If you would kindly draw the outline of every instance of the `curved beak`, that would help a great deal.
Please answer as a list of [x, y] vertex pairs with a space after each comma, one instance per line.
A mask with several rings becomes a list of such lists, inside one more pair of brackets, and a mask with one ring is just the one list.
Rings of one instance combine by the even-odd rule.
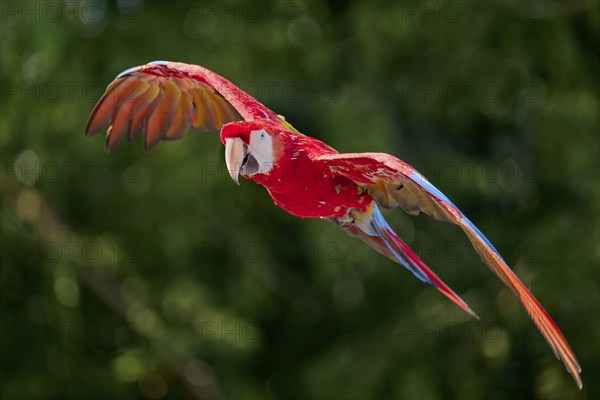
[[246, 146], [241, 139], [236, 137], [237, 138], [227, 138], [225, 141], [225, 159], [228, 170], [230, 175], [235, 183], [239, 185], [239, 175], [240, 171], [244, 158], [246, 154]]

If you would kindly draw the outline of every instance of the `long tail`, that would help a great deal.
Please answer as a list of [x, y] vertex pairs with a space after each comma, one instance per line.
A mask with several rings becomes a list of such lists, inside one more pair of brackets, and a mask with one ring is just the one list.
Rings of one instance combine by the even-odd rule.
[[358, 237], [374, 249], [387, 256], [394, 261], [402, 265], [414, 274], [420, 280], [430, 284], [451, 300], [470, 315], [479, 320], [479, 316], [447, 285], [410, 249], [408, 245], [401, 240], [394, 232], [378, 209], [377, 205], [373, 204], [372, 213], [361, 214], [357, 221], [358, 223], [347, 229], [350, 234]]

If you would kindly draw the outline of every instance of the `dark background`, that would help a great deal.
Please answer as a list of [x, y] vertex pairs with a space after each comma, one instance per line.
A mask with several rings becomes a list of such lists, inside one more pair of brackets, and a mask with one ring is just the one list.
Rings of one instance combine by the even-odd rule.
[[[235, 398], [570, 399], [599, 398], [600, 287], [599, 282], [599, 9], [597, 1], [405, 2], [278, 2], [118, 1], [3, 1], [1, 5], [1, 209], [1, 399], [166, 398]], [[227, 174], [217, 133], [194, 133], [144, 154], [140, 140], [105, 154], [102, 135], [85, 140], [83, 133], [88, 115], [108, 83], [122, 70], [157, 59], [201, 64], [223, 75], [293, 123], [296, 128], [345, 152], [384, 151], [404, 159], [426, 175], [482, 229], [562, 328], [583, 368], [584, 391], [578, 389], [512, 295], [478, 258], [459, 228], [395, 210], [385, 214], [398, 232], [483, 318], [476, 322], [429, 286], [326, 221], [295, 219], [274, 205], [264, 189], [246, 180], [236, 187]]]

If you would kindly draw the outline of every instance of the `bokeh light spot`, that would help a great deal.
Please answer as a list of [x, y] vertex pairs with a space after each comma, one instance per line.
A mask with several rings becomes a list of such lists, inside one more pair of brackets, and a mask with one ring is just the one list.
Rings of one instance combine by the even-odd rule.
[[55, 294], [58, 302], [65, 306], [70, 307], [76, 307], [79, 302], [79, 288], [76, 282], [70, 278], [62, 276], [57, 278], [54, 285]]

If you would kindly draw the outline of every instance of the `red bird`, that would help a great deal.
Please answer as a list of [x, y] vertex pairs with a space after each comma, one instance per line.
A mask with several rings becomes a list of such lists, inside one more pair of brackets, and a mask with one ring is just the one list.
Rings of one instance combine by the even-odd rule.
[[394, 156], [383, 153], [340, 153], [321, 141], [300, 133], [278, 115], [223, 77], [203, 67], [181, 63], [158, 61], [125, 70], [110, 84], [92, 112], [86, 130], [87, 137], [97, 133], [108, 124], [106, 147], [110, 152], [125, 136], [132, 142], [142, 131], [145, 151], [150, 151], [162, 140], [173, 140], [182, 137], [190, 127], [199, 131], [220, 131], [221, 142], [225, 145], [225, 160], [232, 178], [237, 184], [239, 174], [265, 187], [277, 205], [293, 215], [303, 218], [322, 218], [337, 224], [352, 236], [358, 237], [376, 250], [410, 270], [417, 278], [432, 285], [472, 316], [478, 318], [465, 302], [444, 283], [393, 231], [382, 216], [379, 207], [390, 208], [400, 207], [409, 214], [416, 215], [422, 212], [435, 219], [456, 224], [464, 231], [484, 262], [514, 293], [541, 332], [558, 358], [562, 360], [578, 386], [582, 389], [581, 369], [565, 338], [545, 310], [509, 267], [494, 247], [475, 225], [442, 193], [409, 165]]

